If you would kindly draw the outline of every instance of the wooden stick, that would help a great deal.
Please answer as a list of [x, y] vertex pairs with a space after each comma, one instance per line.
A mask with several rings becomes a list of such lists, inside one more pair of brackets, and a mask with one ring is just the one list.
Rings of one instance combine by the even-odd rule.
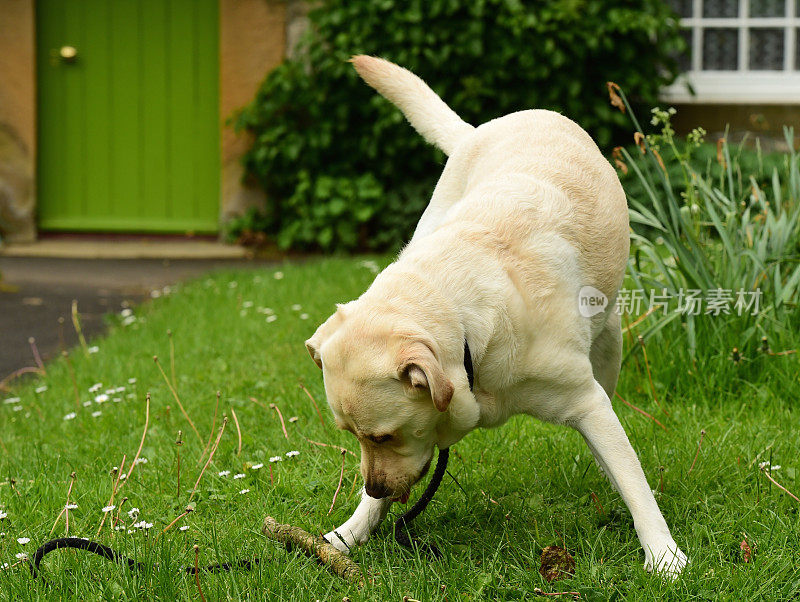
[[289, 549], [296, 547], [308, 555], [314, 557], [331, 571], [343, 579], [364, 586], [364, 580], [359, 566], [343, 553], [319, 536], [314, 536], [298, 527], [278, 523], [272, 516], [267, 516], [264, 521], [262, 531], [267, 538], [277, 541]]

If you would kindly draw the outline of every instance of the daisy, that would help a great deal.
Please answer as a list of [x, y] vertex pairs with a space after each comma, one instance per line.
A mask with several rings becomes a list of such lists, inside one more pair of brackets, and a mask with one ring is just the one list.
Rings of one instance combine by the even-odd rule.
[[91, 346], [93, 347], [89, 347], [87, 350], [89, 354], [94, 354], [99, 352], [99, 347], [97, 346]]
[[138, 517], [140, 510], [138, 507], [135, 507], [130, 509], [127, 513], [130, 518], [134, 520]]
[[129, 384], [136, 384], [137, 380], [134, 376], [133, 378], [129, 378], [128, 381]]
[[120, 313], [121, 316], [124, 317], [128, 317], [132, 315], [133, 313], [133, 311], [129, 308], [124, 308]]
[[77, 414], [73, 412], [64, 416], [63, 420], [71, 420], [76, 418]]
[[15, 555], [17, 559], [22, 560], [26, 560], [28, 557], [27, 553], [21, 552]]
[[95, 384], [91, 386], [88, 390], [90, 393], [94, 393], [98, 391], [103, 387], [102, 383], [95, 383]]
[[245, 494], [250, 492], [250, 490], [248, 489], [244, 489], [240, 491], [239, 490], [239, 494]]
[[279, 280], [283, 279], [284, 277], [284, 273], [281, 271], [275, 271], [273, 275], [274, 279]]
[[297, 416], [293, 416], [289, 418], [289, 422], [292, 423], [299, 421]]
[[186, 531], [190, 529], [190, 526], [186, 525], [179, 527], [180, 532], [181, 531]]
[[7, 513], [0, 511], [0, 520], [7, 518]]
[[73, 503], [74, 504], [67, 504], [65, 507], [66, 510], [74, 510], [78, 508], [78, 505]]
[[309, 314], [305, 313], [303, 313], [299, 316], [301, 320], [305, 320], [309, 319]]
[[115, 509], [116, 506], [114, 505], [110, 505], [103, 507], [102, 510], [103, 513], [107, 513]]
[[300, 311], [302, 308], [303, 307], [299, 304], [293, 304], [290, 308], [294, 311]]
[[86, 401], [81, 404], [85, 407], [88, 407], [92, 405], [92, 402], [90, 401]]
[[45, 385], [38, 387], [34, 391], [38, 394], [40, 394], [48, 390], [48, 387]]
[[106, 402], [109, 400], [109, 395], [105, 393], [98, 395], [94, 398], [95, 403], [99, 403], [98, 404]]
[[3, 404], [13, 404], [21, 402], [19, 397], [12, 397], [4, 400]]
[[283, 458], [280, 456], [272, 456], [274, 457], [270, 457], [269, 462], [273, 463], [282, 461]]
[[28, 543], [30, 540], [29, 538], [25, 537], [20, 537], [22, 538], [18, 538], [17, 541], [20, 545], [24, 545]]
[[251, 301], [245, 301], [242, 303], [242, 307], [245, 308], [249, 308], [253, 307], [254, 303]]
[[259, 463], [251, 466], [251, 470], [257, 470], [262, 468], [263, 467], [263, 463]]
[[145, 520], [134, 523], [133, 527], [139, 529], [149, 529], [154, 525], [151, 523], [147, 523]]
[[135, 464], [144, 464], [148, 463], [148, 459], [144, 457], [141, 457], [136, 460]]
[[286, 453], [287, 458], [288, 457], [294, 457], [298, 455], [299, 455], [300, 452], [296, 450], [293, 450]]
[[92, 417], [96, 418], [102, 415], [102, 411], [95, 411], [91, 413]]
[[274, 315], [269, 315], [266, 319], [267, 322], [269, 323], [273, 322], [277, 320], [277, 316], [273, 314]]
[[246, 475], [243, 473], [239, 473], [233, 476], [234, 479], [241, 479], [245, 477]]
[[230, 471], [228, 470], [224, 470], [219, 472], [218, 471], [218, 476], [222, 477], [230, 475]]

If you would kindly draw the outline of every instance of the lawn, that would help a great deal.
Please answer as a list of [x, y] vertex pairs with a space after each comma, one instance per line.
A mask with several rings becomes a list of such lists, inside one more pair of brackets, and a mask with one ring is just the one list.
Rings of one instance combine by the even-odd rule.
[[[321, 534], [342, 523], [357, 504], [360, 484], [356, 440], [335, 428], [325, 402], [320, 372], [307, 355], [303, 342], [339, 303], [360, 295], [375, 275], [363, 259], [326, 259], [265, 270], [218, 273], [178, 287], [135, 309], [133, 316], [110, 316], [110, 334], [89, 343], [97, 352], [71, 349], [69, 363], [62, 359], [47, 365], [47, 373], [1, 396], [0, 565], [0, 591], [6, 599], [200, 599], [195, 578], [180, 571], [194, 562], [197, 545], [200, 564], [260, 558], [254, 570], [199, 575], [205, 599], [334, 600], [514, 600], [534, 598], [534, 587], [547, 592], [575, 591], [585, 600], [788, 599], [800, 593], [800, 504], [768, 480], [759, 464], [770, 461], [772, 477], [797, 495], [800, 471], [798, 354], [760, 355], [750, 352], [736, 364], [724, 348], [695, 365], [682, 359], [680, 336], [648, 344], [648, 364], [641, 354], [630, 354], [617, 392], [664, 424], [664, 428], [616, 399], [614, 403], [677, 542], [691, 558], [685, 574], [673, 583], [644, 573], [642, 553], [626, 508], [599, 471], [578, 433], [520, 416], [499, 429], [474, 432], [453, 448], [449, 475], [414, 530], [443, 550], [443, 559], [433, 562], [394, 543], [390, 520], [352, 556], [373, 579], [361, 590], [338, 579], [312, 561], [266, 540], [259, 531], [265, 514]], [[44, 561], [46, 581], [34, 581], [17, 554], [32, 554], [43, 541], [65, 534], [64, 509], [70, 488], [69, 534], [99, 540], [152, 567], [138, 573], [81, 552], [57, 551]], [[578, 567], [572, 579], [547, 584], [537, 571], [543, 546], [565, 546], [574, 556]], [[205, 461], [204, 449], [225, 415], [229, 420], [192, 500], [195, 510], [164, 531], [184, 511]], [[156, 354], [168, 377], [172, 373], [169, 330], [174, 348], [175, 389], [199, 436], [181, 411], [152, 357]], [[140, 457], [130, 478], [118, 481], [118, 466], [127, 475], [145, 429], [146, 392], [151, 393], [149, 422]], [[343, 486], [329, 515], [344, 456], [336, 449], [308, 441], [345, 446]], [[662, 412], [653, 399], [646, 368], [651, 373]], [[320, 406], [321, 420], [300, 381]], [[285, 419], [285, 437], [277, 409]]]

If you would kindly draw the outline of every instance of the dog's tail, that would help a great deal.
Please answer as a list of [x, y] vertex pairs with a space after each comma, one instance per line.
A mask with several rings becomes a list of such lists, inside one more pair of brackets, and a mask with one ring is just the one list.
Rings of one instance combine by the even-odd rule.
[[409, 71], [391, 62], [375, 57], [358, 54], [350, 59], [362, 79], [399, 108], [414, 128], [428, 141], [450, 155], [461, 140], [475, 129], [465, 122], [434, 92], [418, 77]]

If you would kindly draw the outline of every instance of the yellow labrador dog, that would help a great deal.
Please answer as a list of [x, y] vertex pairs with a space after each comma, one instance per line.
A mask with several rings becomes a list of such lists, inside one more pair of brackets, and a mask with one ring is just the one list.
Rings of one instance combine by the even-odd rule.
[[[450, 157], [410, 243], [359, 299], [340, 306], [305, 344], [323, 374], [326, 394], [338, 427], [353, 432], [361, 445], [362, 500], [351, 519], [324, 537], [343, 552], [365, 541], [386, 515], [392, 501], [406, 501], [413, 485], [426, 473], [436, 447], [449, 448], [474, 428], [500, 426], [512, 415], [521, 413], [577, 429], [630, 510], [645, 556], [645, 568], [676, 576], [688, 560], [671, 536], [635, 454], [609, 400], [615, 389], [621, 362], [621, 323], [613, 308], [629, 254], [629, 227], [626, 199], [616, 174], [585, 130], [559, 113], [542, 110], [523, 110], [474, 127], [461, 120], [422, 80], [399, 66], [375, 57], [357, 56], [351, 60], [362, 79], [402, 110], [414, 129]], [[578, 305], [582, 289], [608, 300], [593, 316]], [[465, 340], [471, 350], [475, 382], [471, 391], [465, 369]]]

